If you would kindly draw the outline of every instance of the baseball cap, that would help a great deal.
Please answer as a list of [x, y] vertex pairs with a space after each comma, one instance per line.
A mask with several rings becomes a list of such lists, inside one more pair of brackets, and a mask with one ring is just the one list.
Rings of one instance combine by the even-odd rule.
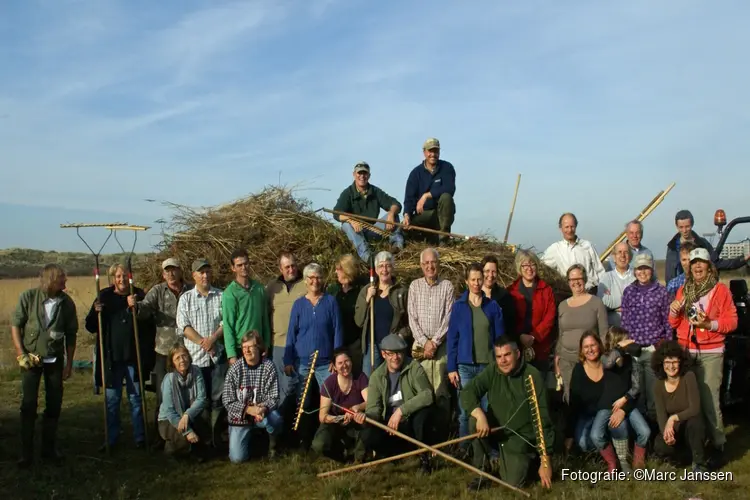
[[704, 248], [696, 248], [690, 252], [689, 257], [690, 262], [697, 260], [702, 260], [707, 262], [711, 262], [710, 253]]
[[204, 267], [211, 267], [210, 263], [205, 259], [197, 259], [193, 261], [192, 266], [192, 271], [195, 272], [199, 271]]
[[361, 172], [366, 172], [370, 173], [370, 167], [368, 163], [363, 161], [357, 163], [354, 168], [354, 172], [356, 173]]
[[633, 268], [646, 267], [653, 269], [653, 260], [651, 256], [647, 254], [640, 254], [635, 257], [633, 264]]
[[429, 138], [424, 142], [423, 146], [423, 150], [428, 150], [436, 148], [440, 148], [440, 143], [438, 139], [436, 138]]
[[180, 268], [180, 265], [177, 259], [173, 258], [168, 258], [163, 261], [161, 265], [164, 270], [168, 267], [175, 267]]

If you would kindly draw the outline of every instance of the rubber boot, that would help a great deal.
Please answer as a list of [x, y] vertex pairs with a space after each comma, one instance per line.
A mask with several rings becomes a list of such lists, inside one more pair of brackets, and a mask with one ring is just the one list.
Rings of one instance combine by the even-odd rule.
[[600, 451], [601, 456], [602, 456], [607, 464], [608, 468], [608, 472], [613, 473], [617, 468], [617, 458], [614, 447], [610, 441], [605, 448]]
[[42, 424], [42, 446], [41, 455], [44, 460], [54, 464], [60, 464], [65, 459], [56, 447], [56, 441], [58, 418], [44, 417]]
[[276, 458], [277, 454], [277, 438], [276, 434], [269, 434], [268, 437], [269, 441], [268, 458], [272, 459]]
[[633, 454], [633, 469], [645, 469], [645, 462], [646, 448], [635, 444]]
[[624, 440], [613, 440], [613, 445], [620, 464], [620, 469], [624, 472], [628, 473], [633, 472], [628, 461], [628, 440], [626, 439]]
[[21, 416], [21, 457], [18, 462], [18, 467], [25, 469], [30, 467], [33, 463], [35, 423], [36, 417]]

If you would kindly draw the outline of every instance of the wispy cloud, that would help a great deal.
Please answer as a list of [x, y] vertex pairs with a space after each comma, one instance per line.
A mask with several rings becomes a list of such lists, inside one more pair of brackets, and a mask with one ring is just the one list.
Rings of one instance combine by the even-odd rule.
[[308, 193], [317, 205], [330, 205], [350, 180], [351, 165], [364, 158], [373, 166], [373, 182], [400, 198], [408, 171], [420, 161], [420, 145], [428, 135], [441, 138], [444, 156], [458, 168], [456, 232], [469, 233], [490, 228], [502, 236], [517, 171], [524, 173], [510, 239], [542, 247], [558, 237], [556, 222], [559, 212], [578, 211], [582, 234], [602, 247], [660, 190], [676, 179], [678, 186], [648, 222], [647, 235], [659, 249], [672, 230], [672, 212], [690, 206], [702, 226], [707, 226], [718, 202], [731, 214], [739, 215], [744, 194], [740, 183], [722, 183], [722, 196], [706, 196], [703, 183], [691, 177], [718, 171], [729, 177], [743, 175], [750, 148], [746, 142], [750, 112], [747, 95], [750, 72], [742, 63], [750, 37], [744, 25], [750, 6], [737, 0], [713, 6], [697, 0], [611, 3], [588, 1], [477, 2], [387, 3], [320, 0], [216, 1], [211, 3], [39, 1], [6, 3], [0, 22], [0, 52], [8, 61], [0, 71], [0, 143], [5, 173], [0, 196], [5, 202], [95, 210], [124, 206], [144, 215], [155, 211], [144, 197], [205, 205], [233, 199], [270, 183], [310, 180], [329, 190]]

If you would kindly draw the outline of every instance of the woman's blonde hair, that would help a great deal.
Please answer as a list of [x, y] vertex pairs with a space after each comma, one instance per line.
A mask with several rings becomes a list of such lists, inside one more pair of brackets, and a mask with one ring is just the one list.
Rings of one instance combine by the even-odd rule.
[[173, 345], [170, 349], [166, 361], [166, 371], [171, 372], [175, 370], [173, 359], [174, 355], [180, 352], [184, 352], [188, 357], [191, 366], [193, 361], [191, 355], [187, 347], [182, 344], [178, 342]]
[[604, 350], [604, 354], [610, 353], [617, 345], [620, 342], [629, 338], [628, 332], [624, 329], [620, 327], [615, 326], [611, 326], [605, 334], [603, 340]]
[[516, 252], [514, 264], [515, 269], [518, 275], [522, 274], [521, 273], [521, 267], [525, 262], [529, 262], [535, 265], [538, 271], [540, 264], [540, 260], [536, 254], [527, 250], [521, 249]]
[[341, 269], [346, 277], [351, 281], [355, 281], [357, 274], [357, 263], [355, 257], [351, 254], [344, 254], [338, 259], [336, 263], [336, 267]]
[[39, 276], [41, 289], [49, 292], [53, 285], [58, 281], [61, 276], [65, 276], [66, 274], [63, 268], [57, 264], [47, 264], [42, 269]]
[[116, 263], [112, 265], [111, 265], [108, 270], [108, 276], [113, 278], [116, 274], [118, 269], [122, 269], [123, 273], [127, 275], [127, 271], [125, 267], [122, 263]]

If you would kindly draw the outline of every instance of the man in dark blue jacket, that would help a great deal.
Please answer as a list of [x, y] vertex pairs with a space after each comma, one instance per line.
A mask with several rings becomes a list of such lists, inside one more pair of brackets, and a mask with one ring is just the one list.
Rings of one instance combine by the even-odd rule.
[[[440, 159], [440, 144], [437, 138], [429, 138], [423, 146], [424, 161], [412, 170], [408, 178], [405, 190], [404, 205], [404, 227], [411, 225], [434, 229], [449, 233], [455, 217], [455, 205], [454, 201], [455, 187], [455, 170], [452, 164]], [[439, 239], [439, 244], [443, 244], [447, 241], [448, 237], [442, 235]]]
[[750, 259], [750, 255], [731, 259], [721, 259], [710, 243], [692, 230], [694, 223], [694, 218], [690, 211], [686, 210], [680, 210], [675, 217], [675, 223], [678, 233], [668, 242], [665, 266], [665, 282], [668, 283], [674, 278], [683, 273], [683, 269], [680, 260], [680, 248], [681, 244], [687, 241], [693, 242], [697, 247], [707, 249], [711, 257], [713, 262], [718, 270], [733, 270], [742, 268]]

